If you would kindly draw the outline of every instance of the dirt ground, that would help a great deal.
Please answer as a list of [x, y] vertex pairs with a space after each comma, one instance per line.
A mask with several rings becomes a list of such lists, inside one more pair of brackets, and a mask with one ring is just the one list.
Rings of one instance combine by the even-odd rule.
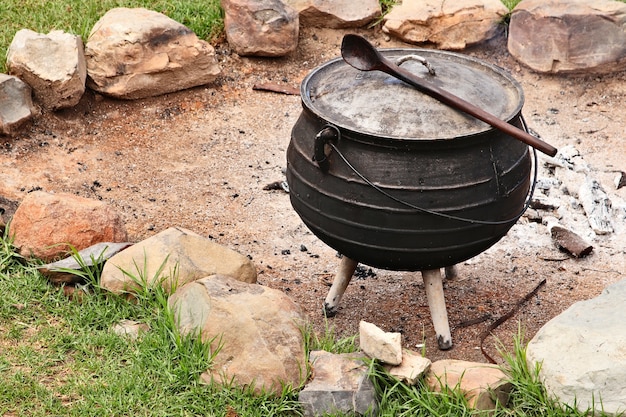
[[[117, 208], [125, 220], [131, 241], [139, 241], [171, 226], [186, 227], [250, 257], [257, 266], [261, 284], [284, 291], [300, 304], [318, 331], [325, 327], [321, 306], [339, 262], [336, 252], [310, 234], [291, 207], [288, 194], [281, 190], [263, 190], [266, 185], [285, 179], [286, 153], [292, 128], [301, 110], [299, 96], [252, 90], [255, 84], [270, 82], [295, 88], [313, 68], [337, 56], [344, 31], [308, 29], [302, 31], [298, 51], [282, 59], [241, 58], [231, 52], [225, 43], [215, 46], [224, 71], [213, 84], [159, 97], [135, 101], [119, 101], [87, 93], [78, 107], [38, 117], [32, 126], [15, 138], [0, 138], [0, 196], [20, 201], [28, 191], [68, 192], [105, 201]], [[609, 284], [624, 278], [624, 233], [594, 237], [592, 254], [584, 259], [574, 259], [554, 247], [544, 226], [522, 218], [503, 240], [484, 253], [458, 266], [460, 277], [444, 284], [454, 348], [446, 352], [438, 351], [420, 274], [364, 268], [349, 286], [337, 316], [327, 320], [339, 335], [356, 335], [360, 319], [372, 322], [385, 330], [402, 332], [404, 347], [418, 350], [424, 342], [430, 359], [453, 358], [485, 362], [479, 347], [481, 333], [545, 278], [546, 286], [484, 342], [488, 352], [497, 358], [496, 338], [509, 348], [520, 325], [528, 339], [549, 320], [577, 301], [596, 296]], [[504, 35], [484, 45], [463, 52], [505, 68], [522, 84], [526, 97], [524, 113], [531, 128], [556, 147], [575, 144], [604, 188], [622, 199], [626, 197], [626, 187], [616, 191], [613, 181], [616, 170], [626, 170], [626, 113], [621, 109], [626, 88], [626, 73], [600, 76], [549, 76], [532, 73], [508, 55]], [[411, 46], [385, 38], [381, 32], [360, 31], [379, 47]], [[489, 316], [486, 321], [464, 327], [468, 320]]]

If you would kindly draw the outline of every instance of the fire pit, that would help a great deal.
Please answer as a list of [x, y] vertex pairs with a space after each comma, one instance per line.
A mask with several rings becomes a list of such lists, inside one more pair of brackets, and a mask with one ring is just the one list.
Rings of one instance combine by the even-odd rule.
[[[422, 271], [440, 349], [452, 347], [445, 306], [440, 268], [453, 266], [482, 252], [500, 240], [524, 212], [531, 183], [531, 154], [527, 145], [383, 72], [361, 72], [337, 58], [313, 70], [302, 82], [301, 94], [303, 110], [293, 129], [287, 156], [287, 177], [292, 205], [308, 228], [324, 242], [345, 256], [324, 305], [326, 314], [333, 315], [358, 262], [384, 269]], [[518, 128], [524, 128], [522, 119], [523, 93], [521, 87], [512, 77], [497, 67], [461, 54], [425, 49], [389, 49], [380, 51], [387, 60], [401, 62], [403, 69], [473, 104]]]

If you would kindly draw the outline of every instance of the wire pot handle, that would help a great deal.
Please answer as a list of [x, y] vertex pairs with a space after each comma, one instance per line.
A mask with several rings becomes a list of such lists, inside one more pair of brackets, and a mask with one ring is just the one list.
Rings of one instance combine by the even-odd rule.
[[[460, 221], [473, 224], [490, 225], [505, 225], [517, 221], [525, 212], [530, 205], [533, 197], [537, 182], [538, 168], [538, 161], [537, 150], [531, 146], [534, 158], [533, 171], [533, 178], [526, 201], [521, 211], [511, 219], [494, 221], [470, 219], [420, 207], [392, 195], [375, 184], [364, 175], [353, 165], [348, 160], [345, 156], [334, 143], [341, 139], [341, 133], [338, 127], [328, 123], [316, 136], [314, 146], [314, 152], [313, 161], [317, 162], [318, 166], [323, 172], [327, 172], [331, 166], [328, 157], [328, 147], [333, 150], [350, 170], [376, 191], [388, 198], [416, 211], [448, 219]], [[528, 127], [522, 115], [520, 118], [524, 131], [528, 132]]]

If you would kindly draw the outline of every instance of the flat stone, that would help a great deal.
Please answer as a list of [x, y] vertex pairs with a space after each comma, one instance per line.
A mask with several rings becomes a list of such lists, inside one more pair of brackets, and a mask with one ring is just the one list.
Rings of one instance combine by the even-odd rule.
[[[56, 284], [66, 283], [71, 284], [84, 282], [84, 279], [71, 271], [79, 271], [86, 267], [92, 267], [98, 265], [104, 264], [106, 260], [133, 244], [126, 242], [102, 242], [77, 252], [77, 254], [56, 262], [45, 264], [37, 267], [38, 271], [52, 282]], [[80, 259], [80, 263], [77, 259]]]
[[136, 291], [138, 279], [144, 280], [146, 285], [162, 285], [168, 292], [187, 283], [215, 274], [227, 275], [243, 282], [256, 283], [256, 269], [247, 257], [233, 250], [218, 244], [192, 231], [177, 227], [171, 227], [128, 248], [109, 259], [102, 270], [100, 286], [112, 292], [119, 294]]
[[565, 311], [548, 322], [540, 329], [527, 346], [527, 361], [532, 370], [541, 363], [539, 376], [549, 393], [557, 398], [563, 403], [583, 411], [591, 407], [599, 414], [601, 410], [609, 415], [617, 415], [626, 411], [626, 348], [626, 323], [624, 312], [626, 301], [626, 280], [622, 280], [606, 288], [600, 296], [589, 300], [577, 302]]
[[548, 229], [554, 242], [558, 248], [578, 258], [584, 257], [591, 253], [593, 246], [573, 231], [554, 222], [548, 225]]
[[337, 413], [353, 415], [352, 414], [374, 416], [378, 414], [378, 402], [374, 386], [368, 377], [368, 367], [363, 361], [364, 353], [355, 353], [335, 354], [323, 351], [311, 351], [310, 360], [313, 372], [313, 377], [299, 393], [299, 400], [303, 405], [305, 417], [311, 417]]
[[485, 41], [492, 38], [502, 30], [501, 22], [509, 10], [498, 0], [459, 0], [455, 1], [433, 0], [405, 0], [393, 6], [391, 10], [384, 18], [383, 31], [408, 43], [431, 43], [440, 49], [459, 50]]
[[103, 94], [122, 99], [135, 99], [156, 96], [210, 83], [215, 80], [220, 71], [216, 58], [214, 48], [207, 42], [199, 39], [189, 28], [160, 13], [142, 8], [115, 8], [108, 11], [94, 26], [89, 36], [85, 49], [86, 64], [89, 77], [87, 85], [94, 90]]
[[237, 54], [244, 56], [253, 56], [276, 57], [287, 55], [297, 49], [299, 30], [299, 21], [298, 12], [280, 0], [222, 0], [221, 4], [225, 14], [224, 24], [228, 43]]
[[9, 47], [7, 54], [7, 67], [11, 75], [18, 76], [32, 88], [35, 99], [44, 109], [53, 110], [72, 107], [78, 104], [85, 90], [86, 74], [86, 67], [83, 42], [79, 36], [56, 30], [44, 35], [24, 28], [16, 33]]
[[495, 365], [458, 360], [441, 360], [432, 363], [427, 379], [427, 383], [431, 390], [440, 391], [445, 387], [452, 389], [458, 387], [466, 398], [470, 407], [479, 410], [491, 410], [495, 408], [496, 401], [506, 406], [512, 386], [504, 373]]
[[577, 0], [573, 1], [543, 0], [523, 0], [513, 10], [509, 25], [508, 50], [515, 59], [537, 72], [546, 73], [604, 73], [623, 70], [626, 66], [626, 4], [617, 1], [605, 0]]
[[203, 341], [210, 342], [213, 352], [217, 352], [211, 368], [200, 377], [206, 382], [250, 388], [256, 393], [267, 392], [280, 395], [284, 385], [299, 387], [307, 377], [303, 335], [301, 331], [305, 319], [300, 307], [281, 291], [255, 284], [244, 283], [222, 275], [214, 275], [187, 284], [177, 290], [167, 301], [174, 312], [180, 331], [184, 334], [199, 330]]
[[344, 28], [357, 28], [365, 26], [381, 16], [381, 8], [378, 0], [364, 0], [357, 2], [350, 0], [337, 0], [333, 1], [319, 0], [286, 0], [286, 3], [299, 13], [300, 24], [305, 27], [322, 27], [339, 29]]

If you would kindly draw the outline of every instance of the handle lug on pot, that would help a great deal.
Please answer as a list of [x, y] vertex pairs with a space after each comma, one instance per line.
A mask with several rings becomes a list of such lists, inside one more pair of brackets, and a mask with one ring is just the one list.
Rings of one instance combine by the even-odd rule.
[[326, 125], [316, 136], [314, 142], [314, 154], [312, 160], [317, 163], [319, 167], [323, 172], [327, 172], [329, 170], [330, 164], [326, 150], [326, 145], [331, 141], [340, 139], [340, 132], [337, 127], [330, 125]]

